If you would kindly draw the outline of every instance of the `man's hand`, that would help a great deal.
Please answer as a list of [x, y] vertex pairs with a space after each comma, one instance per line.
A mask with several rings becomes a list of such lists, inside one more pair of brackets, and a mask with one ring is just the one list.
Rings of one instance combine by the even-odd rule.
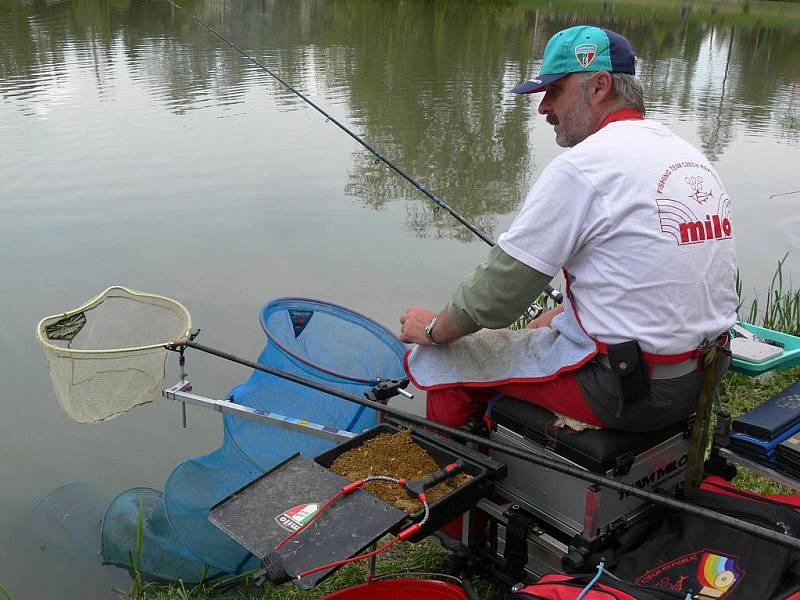
[[550, 327], [554, 317], [563, 312], [565, 306], [560, 305], [544, 313], [529, 323], [526, 327], [526, 329], [534, 329], [542, 327]]
[[406, 343], [413, 343], [425, 346], [431, 345], [424, 332], [426, 327], [433, 317], [437, 315], [437, 321], [432, 334], [437, 345], [449, 343], [463, 337], [464, 333], [459, 329], [451, 319], [448, 306], [438, 314], [432, 311], [419, 307], [410, 307], [400, 319], [401, 327], [400, 340]]
[[432, 311], [419, 307], [410, 307], [400, 318], [401, 327], [400, 336], [401, 341], [405, 343], [413, 343], [426, 346], [431, 345], [424, 332], [427, 325], [436, 314]]

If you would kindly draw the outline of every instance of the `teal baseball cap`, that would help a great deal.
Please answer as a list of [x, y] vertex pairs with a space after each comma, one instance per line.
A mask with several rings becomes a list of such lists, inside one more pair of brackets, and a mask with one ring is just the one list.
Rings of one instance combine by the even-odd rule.
[[613, 31], [593, 26], [582, 25], [562, 30], [551, 37], [545, 48], [541, 70], [538, 76], [515, 87], [511, 91], [518, 94], [542, 92], [546, 86], [572, 73], [581, 72], [597, 72], [602, 71], [635, 74], [635, 54], [629, 41], [623, 36]]

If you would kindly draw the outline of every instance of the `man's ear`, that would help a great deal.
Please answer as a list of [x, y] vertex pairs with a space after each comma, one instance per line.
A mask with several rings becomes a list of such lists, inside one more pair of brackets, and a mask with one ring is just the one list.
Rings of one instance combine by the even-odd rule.
[[613, 98], [613, 82], [610, 74], [606, 71], [602, 71], [597, 73], [589, 82], [590, 88], [590, 97], [593, 104], [597, 105]]

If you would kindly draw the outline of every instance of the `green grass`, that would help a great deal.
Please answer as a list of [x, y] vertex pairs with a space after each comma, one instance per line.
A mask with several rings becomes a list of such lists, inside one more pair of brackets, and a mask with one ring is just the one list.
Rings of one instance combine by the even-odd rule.
[[[180, 582], [166, 586], [146, 582], [139, 588], [119, 595], [127, 600], [228, 600], [314, 600], [336, 590], [364, 583], [367, 576], [366, 563], [353, 563], [345, 566], [312, 590], [304, 591], [291, 584], [276, 586], [269, 584], [260, 589], [247, 585], [248, 574], [211, 584], [203, 583], [193, 586], [187, 586]], [[402, 542], [395, 545], [377, 559], [376, 570], [377, 575], [413, 574], [442, 572], [448, 553], [437, 544], [428, 539], [416, 544]], [[487, 600], [505, 600], [506, 592], [488, 581], [475, 578], [472, 582], [479, 596]]]
[[13, 600], [13, 597], [9, 591], [1, 584], [0, 585], [0, 595], [2, 595], [5, 600]]

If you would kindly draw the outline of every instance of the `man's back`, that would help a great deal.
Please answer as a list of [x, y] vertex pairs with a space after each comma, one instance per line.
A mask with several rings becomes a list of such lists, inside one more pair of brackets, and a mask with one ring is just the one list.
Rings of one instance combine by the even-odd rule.
[[508, 253], [549, 274], [562, 263], [569, 274], [570, 291], [582, 325], [590, 335], [610, 344], [636, 338], [645, 352], [673, 355], [693, 349], [705, 339], [713, 339], [733, 324], [737, 302], [735, 287], [735, 256], [729, 199], [714, 169], [698, 150], [654, 121], [629, 120], [610, 123], [554, 160], [541, 176], [508, 233], [501, 237], [500, 246]]

